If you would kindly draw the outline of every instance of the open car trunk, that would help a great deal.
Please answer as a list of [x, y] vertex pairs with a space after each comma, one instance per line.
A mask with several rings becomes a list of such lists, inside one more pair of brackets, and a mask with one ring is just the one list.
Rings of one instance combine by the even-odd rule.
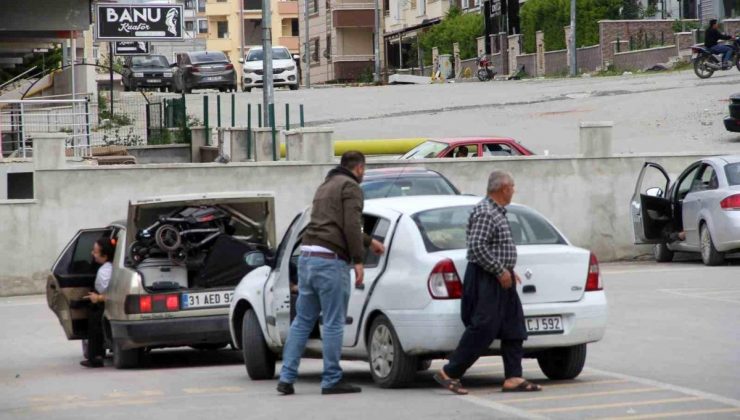
[[151, 292], [181, 290], [197, 290], [234, 288], [250, 270], [244, 262], [244, 253], [255, 250], [270, 251], [275, 245], [274, 197], [271, 193], [260, 192], [222, 193], [172, 196], [130, 202], [127, 225], [127, 242], [129, 246], [126, 263], [140, 273], [144, 287]]

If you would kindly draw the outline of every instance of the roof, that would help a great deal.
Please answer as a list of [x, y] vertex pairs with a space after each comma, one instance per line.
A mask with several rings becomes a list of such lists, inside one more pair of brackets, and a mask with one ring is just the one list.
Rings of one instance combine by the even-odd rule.
[[740, 154], [738, 155], [730, 155], [718, 156], [714, 158], [710, 159], [716, 161], [721, 162], [724, 164], [731, 164], [740, 162]]
[[413, 176], [429, 176], [438, 177], [442, 176], [438, 172], [418, 167], [411, 166], [409, 167], [397, 167], [385, 168], [369, 169], [365, 171], [364, 178], [365, 181], [390, 177]]
[[[448, 195], [446, 196], [434, 195], [428, 196], [404, 196], [385, 198], [371, 199], [365, 200], [364, 209], [371, 211], [376, 208], [384, 208], [391, 209], [403, 214], [414, 214], [423, 211], [450, 207], [474, 205], [480, 202], [483, 198], [482, 196], [464, 195]], [[526, 207], [519, 204], [512, 203], [509, 207]]]
[[513, 138], [492, 136], [490, 137], [470, 137], [448, 138], [430, 138], [429, 141], [433, 141], [450, 144], [464, 143], [475, 142], [484, 142], [488, 141], [497, 142], [511, 142], [518, 143]]

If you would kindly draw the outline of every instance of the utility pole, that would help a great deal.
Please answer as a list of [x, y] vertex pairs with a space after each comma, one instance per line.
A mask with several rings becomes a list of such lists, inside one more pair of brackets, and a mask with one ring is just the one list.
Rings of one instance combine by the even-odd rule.
[[113, 102], [114, 104], [113, 95], [114, 86], [113, 77], [113, 66], [114, 60], [113, 45], [113, 41], [108, 41], [109, 53], [109, 72], [110, 94], [110, 117], [113, 118]]
[[302, 74], [305, 80], [305, 87], [310, 89], [310, 55], [309, 32], [309, 1], [315, 1], [313, 0], [305, 0], [304, 17], [304, 54], [305, 64], [300, 64], [305, 66], [301, 74]]
[[244, 27], [244, 0], [239, 0], [240, 4], [240, 26], [241, 30], [240, 37], [240, 41], [241, 46], [240, 53], [240, 58], [238, 62], [241, 67], [240, 71], [237, 73], [242, 75], [241, 79], [238, 83], [238, 85], [241, 85], [243, 91], [244, 83], [243, 67], [243, 62], [245, 59], [245, 50]]
[[[375, 0], [374, 44], [374, 82], [379, 83], [381, 79], [380, 78], [380, 49], [380, 7], [379, 0]], [[399, 42], [399, 50], [401, 49]]]
[[571, 51], [570, 62], [570, 76], [574, 78], [577, 74], [577, 58], [576, 25], [576, 0], [571, 0], [570, 21], [571, 34], [570, 47]]
[[263, 30], [263, 107], [264, 111], [263, 116], [263, 127], [270, 127], [270, 105], [274, 103], [274, 95], [272, 57], [271, 22], [271, 0], [263, 0], [262, 5], [262, 10], [263, 18], [262, 22]]

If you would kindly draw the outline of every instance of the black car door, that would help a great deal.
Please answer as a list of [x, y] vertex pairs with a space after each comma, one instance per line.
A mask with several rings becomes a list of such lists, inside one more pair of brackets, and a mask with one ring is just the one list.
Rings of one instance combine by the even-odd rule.
[[632, 219], [634, 232], [634, 244], [651, 244], [664, 242], [665, 230], [669, 228], [673, 220], [671, 201], [666, 196], [670, 183], [670, 177], [662, 166], [656, 163], [646, 162], [643, 166], [637, 181], [630, 205], [630, 214]]

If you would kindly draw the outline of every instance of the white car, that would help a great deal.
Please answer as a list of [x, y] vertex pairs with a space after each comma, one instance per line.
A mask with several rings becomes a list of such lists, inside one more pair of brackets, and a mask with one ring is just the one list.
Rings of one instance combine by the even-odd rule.
[[[470, 210], [482, 198], [471, 196], [416, 196], [366, 200], [364, 208], [364, 230], [385, 244], [387, 252], [379, 257], [368, 251], [365, 262], [365, 288], [351, 291], [343, 344], [343, 359], [369, 360], [372, 377], [381, 387], [401, 387], [412, 380], [416, 372], [429, 367], [431, 359], [443, 358], [454, 350], [464, 330], [460, 315], [460, 300], [466, 265], [466, 226]], [[569, 379], [579, 375], [585, 363], [586, 344], [600, 340], [604, 335], [607, 319], [607, 304], [596, 259], [589, 251], [572, 246], [558, 230], [540, 214], [525, 206], [512, 204], [507, 213], [519, 254], [516, 270], [523, 282], [518, 288], [524, 308], [529, 338], [525, 343], [525, 357], [536, 357], [543, 372], [551, 379]], [[287, 231], [274, 257], [266, 257], [260, 252], [249, 253], [244, 257], [248, 265], [259, 266], [244, 277], [237, 287], [230, 308], [230, 325], [233, 342], [243, 350], [247, 373], [253, 379], [268, 379], [274, 376], [276, 364], [289, 331], [295, 299], [290, 290], [290, 282], [296, 282], [296, 265], [303, 232], [310, 219], [310, 208], [296, 217]], [[305, 357], [321, 357], [321, 328], [317, 325], [309, 340]], [[490, 354], [499, 354], [497, 340], [490, 349]]]
[[[297, 67], [293, 56], [286, 47], [278, 46], [273, 46], [272, 50], [273, 86], [286, 86], [293, 90], [297, 90], [299, 86]], [[263, 49], [260, 45], [250, 48], [243, 65], [243, 91], [250, 92], [252, 88], [262, 87], [263, 81]]]

